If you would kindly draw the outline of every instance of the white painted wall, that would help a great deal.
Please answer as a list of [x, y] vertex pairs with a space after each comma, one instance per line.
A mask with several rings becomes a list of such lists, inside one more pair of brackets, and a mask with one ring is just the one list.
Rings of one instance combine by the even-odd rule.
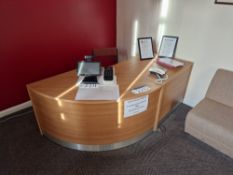
[[[138, 55], [138, 47], [136, 38], [141, 37], [152, 36], [154, 40], [156, 38], [158, 22], [158, 18], [159, 8], [158, 4], [161, 0], [117, 0], [117, 45], [119, 52], [119, 60], [124, 59], [131, 58], [132, 56], [136, 56], [132, 52], [135, 47], [136, 51], [136, 55]], [[135, 35], [135, 22], [138, 21], [138, 29], [136, 29], [137, 33]]]
[[[171, 13], [168, 19], [166, 34], [179, 35], [179, 41], [176, 56], [182, 58], [193, 61], [194, 63], [193, 71], [191, 77], [184, 103], [194, 107], [204, 96], [211, 80], [217, 68], [225, 68], [233, 71], [233, 6], [229, 5], [216, 5], [213, 0], [169, 0], [172, 1], [170, 8]], [[173, 22], [177, 20], [177, 23]]]
[[[225, 68], [233, 71], [233, 5], [218, 5], [214, 4], [214, 0], [117, 0], [117, 47], [121, 50], [125, 50], [122, 58], [126, 58], [130, 57], [130, 50], [132, 46], [132, 28], [134, 19], [139, 19], [140, 24], [138, 36], [147, 35], [152, 35], [155, 39], [159, 41], [158, 34], [157, 35], [159, 25], [163, 24], [165, 27], [163, 34], [179, 36], [179, 40], [176, 55], [176, 57], [186, 59], [194, 62], [194, 65], [184, 102], [185, 103], [191, 106], [195, 106], [204, 96], [211, 80], [217, 68]], [[166, 17], [161, 17], [159, 1], [167, 1], [168, 9]]]

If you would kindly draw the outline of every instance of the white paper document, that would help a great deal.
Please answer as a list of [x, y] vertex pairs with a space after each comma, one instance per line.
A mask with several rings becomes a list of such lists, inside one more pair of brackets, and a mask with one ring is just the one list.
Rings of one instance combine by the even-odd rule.
[[150, 39], [142, 39], [138, 42], [140, 42], [141, 58], [153, 58], [153, 52], [152, 43]]
[[185, 63], [169, 58], [159, 58], [158, 62], [161, 63], [165, 64], [172, 67], [177, 67], [185, 65], [183, 64]]
[[131, 90], [132, 93], [134, 94], [138, 94], [146, 92], [150, 90], [150, 87], [146, 86], [139, 86], [141, 87], [137, 87]]
[[148, 104], [148, 100], [149, 96], [147, 96], [149, 95], [138, 98], [130, 100], [125, 101], [124, 104], [124, 116], [125, 118], [138, 114], [147, 110]]
[[159, 56], [169, 57], [173, 57], [174, 52], [176, 47], [177, 39], [175, 38], [164, 37], [162, 43], [160, 47]]
[[79, 87], [79, 88], [76, 95], [75, 100], [117, 100], [119, 97], [119, 86], [117, 85], [97, 85], [95, 88], [91, 87], [90, 88], [86, 87]]

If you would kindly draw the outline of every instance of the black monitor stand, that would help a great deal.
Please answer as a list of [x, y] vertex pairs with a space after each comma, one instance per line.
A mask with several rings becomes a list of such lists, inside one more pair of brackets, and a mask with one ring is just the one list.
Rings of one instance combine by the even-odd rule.
[[87, 84], [97, 84], [98, 83], [97, 76], [93, 75], [95, 76], [85, 76], [82, 82], [82, 83]]

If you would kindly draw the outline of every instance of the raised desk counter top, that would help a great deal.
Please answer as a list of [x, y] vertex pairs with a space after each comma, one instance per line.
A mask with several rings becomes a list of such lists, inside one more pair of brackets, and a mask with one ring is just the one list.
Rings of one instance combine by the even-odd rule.
[[[189, 78], [192, 68], [192, 63], [187, 61], [181, 60], [185, 63], [183, 67], [168, 69], [168, 79], [161, 84], [156, 84], [155, 80], [155, 76], [150, 74], [148, 70], [152, 64], [156, 64], [154, 59], [140, 61], [138, 58], [133, 58], [121, 62], [115, 65], [115, 72], [120, 91], [120, 98], [116, 101], [107, 101], [103, 100], [95, 101], [78, 101], [74, 99], [78, 89], [77, 82], [78, 79], [76, 70], [74, 70], [41, 80], [27, 85], [27, 87], [41, 134], [45, 135], [54, 141], [64, 146], [75, 149], [90, 151], [99, 151], [115, 149], [131, 144], [144, 137], [152, 131], [157, 129], [159, 123], [163, 118], [175, 105], [183, 100]], [[134, 99], [148, 95], [149, 99], [147, 110], [143, 112], [127, 118], [124, 117], [124, 101]], [[131, 89], [143, 85], [150, 86], [150, 91], [136, 95], [131, 92]]]

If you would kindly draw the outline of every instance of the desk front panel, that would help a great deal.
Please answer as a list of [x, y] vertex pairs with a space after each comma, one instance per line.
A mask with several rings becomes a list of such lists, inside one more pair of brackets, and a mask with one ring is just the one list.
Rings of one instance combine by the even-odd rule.
[[124, 100], [117, 102], [111, 101], [103, 103], [92, 104], [84, 103], [84, 104], [73, 101], [73, 102], [60, 99], [59, 103], [56, 99], [46, 97], [30, 90], [30, 96], [33, 102], [33, 105], [38, 117], [38, 123], [42, 132], [61, 140], [73, 143], [92, 145], [110, 144], [126, 140], [135, 137], [153, 129], [155, 117], [156, 108], [158, 101], [158, 95], [159, 91], [155, 91], [149, 94], [149, 101], [148, 108], [146, 111], [128, 118], [124, 118]]
[[[155, 83], [155, 77], [148, 72], [149, 67], [154, 63], [154, 60], [149, 60], [141, 61], [138, 59], [130, 59], [122, 62], [116, 65], [115, 70], [120, 90], [120, 99], [117, 101], [78, 101], [74, 100], [78, 88], [76, 83], [78, 79], [75, 70], [52, 77], [27, 85], [28, 90], [34, 109], [38, 125], [42, 134], [50, 135], [54, 138], [67, 142], [88, 145], [105, 145], [123, 141], [134, 138], [147, 132], [153, 129], [157, 129], [158, 124], [164, 115], [169, 112], [176, 102], [184, 97], [184, 96], [192, 66], [192, 62], [186, 62], [184, 67], [177, 69], [172, 69], [168, 71], [169, 79], [160, 85]], [[146, 95], [150, 96], [147, 110], [143, 112], [128, 118], [124, 118], [123, 114], [125, 101], [141, 97]], [[146, 85], [150, 87], [151, 91], [136, 95], [131, 93], [131, 89], [142, 85]]]
[[160, 121], [179, 103], [183, 102], [183, 101], [187, 87], [188, 82], [191, 72], [192, 68], [192, 64], [188, 64], [186, 63], [185, 67], [183, 67], [175, 69], [170, 70], [168, 74], [169, 76], [169, 80], [163, 85], [162, 98], [161, 102], [159, 118], [158, 121]]

